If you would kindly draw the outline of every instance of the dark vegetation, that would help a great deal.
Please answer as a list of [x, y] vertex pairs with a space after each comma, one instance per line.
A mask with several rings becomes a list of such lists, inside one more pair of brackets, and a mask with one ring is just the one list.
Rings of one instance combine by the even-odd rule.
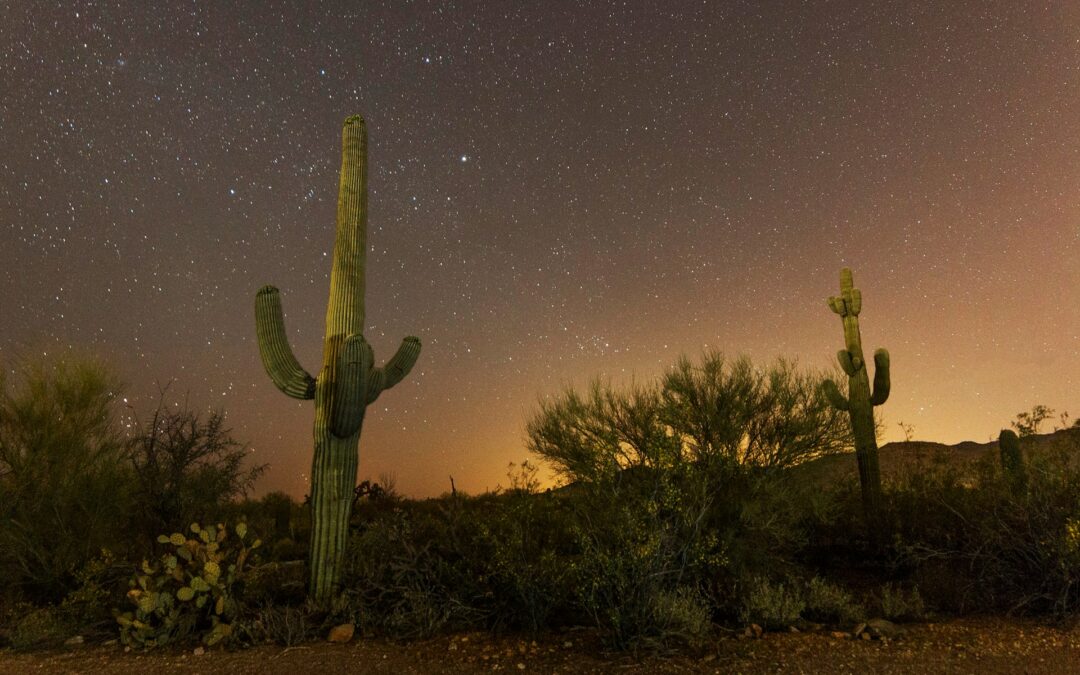
[[[436, 499], [406, 500], [395, 493], [392, 480], [366, 481], [357, 487], [341, 587], [330, 606], [309, 604], [304, 566], [310, 523], [306, 507], [280, 492], [254, 500], [246, 496], [263, 468], [246, 465], [244, 447], [232, 438], [220, 413], [198, 414], [163, 394], [156, 412], [127, 426], [119, 385], [105, 368], [91, 360], [17, 364], [0, 398], [0, 643], [20, 650], [57, 645], [76, 635], [141, 647], [190, 643], [240, 645], [268, 641], [289, 645], [324, 636], [331, 625], [354, 622], [361, 634], [407, 639], [466, 629], [531, 633], [578, 625], [596, 626], [611, 646], [630, 650], [701, 646], [718, 634], [756, 624], [767, 630], [851, 625], [866, 619], [918, 620], [927, 614], [1014, 613], [1061, 616], [1076, 612], [1080, 596], [1080, 429], [1063, 415], [1053, 444], [1038, 434], [1054, 413], [1040, 406], [1018, 417], [997, 448], [966, 464], [941, 451], [917, 453], [901, 464], [883, 447], [881, 531], [868, 532], [845, 415], [829, 404], [820, 385], [826, 375], [781, 360], [763, 367], [710, 352], [699, 361], [681, 360], [656, 383], [620, 390], [601, 382], [542, 400], [526, 431], [534, 458], [510, 467], [507, 488], [472, 497], [456, 490]], [[536, 461], [553, 469], [561, 486], [543, 491]]]

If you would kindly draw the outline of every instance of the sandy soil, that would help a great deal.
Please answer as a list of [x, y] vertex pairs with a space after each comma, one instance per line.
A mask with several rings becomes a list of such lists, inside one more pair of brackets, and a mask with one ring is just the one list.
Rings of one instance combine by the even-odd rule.
[[381, 673], [420, 674], [506, 672], [567, 673], [960, 673], [1080, 673], [1080, 627], [1055, 627], [1030, 621], [995, 619], [962, 620], [909, 626], [906, 638], [889, 641], [867, 641], [834, 636], [831, 632], [767, 634], [759, 639], [740, 639], [732, 635], [722, 636], [700, 654], [631, 656], [604, 651], [594, 632], [583, 630], [542, 636], [536, 640], [469, 633], [404, 644], [362, 638], [347, 644], [314, 643], [288, 648], [265, 646], [239, 651], [209, 650], [198, 656], [191, 651], [161, 650], [148, 653], [125, 653], [121, 648], [85, 645], [49, 653], [17, 654], [0, 651], [0, 673], [110, 673], [127, 674], [162, 673], [297, 674], [304, 673]]

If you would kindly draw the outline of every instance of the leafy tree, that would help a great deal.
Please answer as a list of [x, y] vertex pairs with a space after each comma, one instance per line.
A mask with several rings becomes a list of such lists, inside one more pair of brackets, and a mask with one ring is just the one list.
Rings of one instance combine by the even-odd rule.
[[792, 363], [781, 359], [767, 368], [755, 368], [747, 357], [728, 363], [719, 352], [706, 352], [699, 367], [683, 357], [662, 379], [659, 386], [637, 386], [626, 392], [618, 392], [596, 381], [584, 396], [571, 389], [560, 397], [540, 402], [540, 411], [526, 426], [530, 449], [550, 463], [558, 475], [569, 481], [610, 475], [614, 471], [636, 467], [668, 468], [684, 462], [712, 465], [726, 463], [772, 469], [788, 467], [822, 455], [844, 451], [851, 447], [842, 414], [831, 406], [819, 387], [825, 374], [798, 371]]
[[764, 368], [754, 368], [748, 357], [739, 357], [729, 364], [721, 353], [711, 350], [704, 355], [700, 366], [695, 366], [684, 356], [662, 379], [663, 418], [695, 460], [711, 460], [717, 457], [747, 465], [769, 468], [784, 468], [827, 454], [842, 452], [850, 447], [844, 414], [832, 407], [820, 388], [825, 374], [808, 371], [800, 372], [793, 363], [782, 358]]
[[11, 369], [16, 376], [7, 383], [0, 375], [0, 568], [6, 583], [24, 590], [35, 600], [56, 600], [74, 585], [76, 572], [104, 548], [112, 548], [124, 541], [132, 497], [130, 472], [123, 464], [123, 438], [116, 427], [114, 405], [121, 388], [117, 379], [102, 363], [87, 357], [74, 356], [51, 360], [44, 357], [16, 362]]

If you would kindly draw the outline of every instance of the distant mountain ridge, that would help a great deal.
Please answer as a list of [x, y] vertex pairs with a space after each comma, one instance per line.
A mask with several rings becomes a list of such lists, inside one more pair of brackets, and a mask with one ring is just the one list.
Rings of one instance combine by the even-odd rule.
[[[959, 466], [971, 466], [991, 452], [996, 459], [999, 451], [997, 439], [983, 443], [964, 441], [953, 445], [924, 441], [903, 441], [886, 443], [879, 450], [879, 462], [883, 480], [894, 476], [906, 468], [912, 468], [921, 462], [930, 463], [940, 461]], [[1071, 454], [1070, 462], [1080, 462], [1080, 428], [1071, 427], [1046, 434], [1029, 435], [1020, 439], [1021, 449], [1026, 459], [1056, 450], [1061, 450]], [[799, 469], [827, 483], [858, 476], [853, 452], [819, 458], [802, 465]]]

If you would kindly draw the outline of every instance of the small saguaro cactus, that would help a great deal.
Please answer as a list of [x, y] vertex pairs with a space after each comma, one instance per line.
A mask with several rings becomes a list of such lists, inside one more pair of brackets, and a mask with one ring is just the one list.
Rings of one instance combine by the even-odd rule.
[[862, 347], [858, 316], [861, 310], [861, 292], [853, 286], [852, 271], [844, 267], [840, 274], [841, 295], [827, 298], [828, 306], [842, 318], [846, 348], [838, 352], [837, 357], [841, 367], [848, 376], [848, 397], [844, 397], [834, 382], [828, 379], [823, 382], [823, 390], [832, 405], [840, 410], [848, 412], [853, 433], [864, 508], [871, 531], [878, 526], [881, 507], [881, 484], [873, 407], [881, 405], [887, 400], [890, 390], [890, 374], [889, 355], [886, 349], [879, 349], [874, 352], [875, 371], [872, 394]]
[[1003, 471], [1010, 486], [1014, 493], [1022, 492], [1026, 488], [1027, 476], [1019, 438], [1013, 430], [1003, 429], [998, 436], [1000, 459]]
[[419, 338], [406, 337], [393, 357], [381, 368], [374, 366], [373, 350], [363, 337], [364, 319], [365, 264], [367, 244], [366, 126], [359, 115], [345, 119], [342, 135], [343, 144], [335, 238], [322, 367], [316, 379], [305, 371], [294, 356], [287, 340], [278, 289], [268, 285], [259, 290], [256, 297], [256, 327], [262, 363], [273, 382], [284, 394], [297, 399], [315, 399], [314, 455], [311, 479], [311, 504], [312, 522], [309, 563], [309, 594], [316, 602], [325, 603], [331, 598], [340, 576], [357, 473], [359, 439], [366, 408], [385, 390], [400, 382], [415, 364], [421, 349]]

